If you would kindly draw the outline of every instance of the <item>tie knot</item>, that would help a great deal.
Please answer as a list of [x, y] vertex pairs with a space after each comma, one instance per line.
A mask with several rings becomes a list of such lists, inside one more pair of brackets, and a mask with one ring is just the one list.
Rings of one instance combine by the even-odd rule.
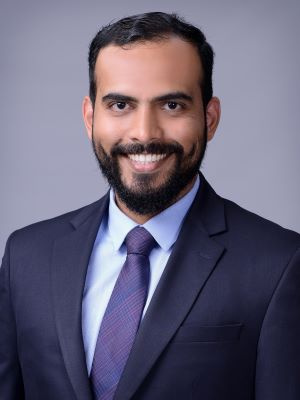
[[127, 254], [141, 254], [148, 257], [151, 251], [155, 246], [156, 242], [152, 235], [144, 228], [139, 226], [132, 229], [127, 235], [125, 239], [125, 243], [127, 248]]

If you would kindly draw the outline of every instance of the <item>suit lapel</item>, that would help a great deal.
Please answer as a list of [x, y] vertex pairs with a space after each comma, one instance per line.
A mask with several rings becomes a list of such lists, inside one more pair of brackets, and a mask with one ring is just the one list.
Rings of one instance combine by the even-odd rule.
[[211, 236], [226, 229], [224, 215], [224, 208], [222, 200], [216, 195], [202, 176], [201, 181], [201, 187], [187, 216], [161, 279], [150, 304], [139, 330], [115, 395], [115, 400], [129, 400], [134, 394], [158, 358], [188, 314], [201, 290], [215, 267], [224, 250], [223, 246], [214, 241]]
[[56, 323], [59, 340], [63, 357], [69, 377], [78, 400], [88, 400], [92, 398], [88, 377], [82, 337], [81, 318], [81, 312], [83, 292], [87, 268], [90, 256], [100, 223], [106, 210], [108, 202], [107, 194], [98, 204], [86, 207], [70, 222], [73, 226], [72, 231], [55, 242], [53, 255], [51, 272], [52, 276], [52, 288]]

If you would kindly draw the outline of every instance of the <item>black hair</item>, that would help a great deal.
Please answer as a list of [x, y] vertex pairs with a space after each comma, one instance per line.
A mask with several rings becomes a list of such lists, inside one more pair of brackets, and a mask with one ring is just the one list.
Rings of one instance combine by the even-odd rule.
[[95, 66], [99, 51], [103, 48], [111, 44], [122, 46], [136, 42], [166, 39], [171, 36], [176, 36], [192, 44], [197, 48], [203, 70], [203, 77], [200, 83], [204, 106], [205, 108], [213, 94], [212, 83], [212, 76], [214, 53], [210, 44], [206, 41], [206, 37], [200, 29], [186, 22], [176, 14], [171, 14], [160, 12], [151, 12], [142, 14], [126, 17], [103, 27], [96, 35], [91, 42], [89, 52], [89, 64], [90, 98], [94, 106], [96, 95]]

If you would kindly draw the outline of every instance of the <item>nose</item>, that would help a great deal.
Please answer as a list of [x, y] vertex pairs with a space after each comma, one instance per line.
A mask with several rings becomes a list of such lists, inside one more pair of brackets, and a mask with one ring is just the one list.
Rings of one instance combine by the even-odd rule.
[[149, 105], [144, 105], [139, 108], [136, 112], [134, 117], [133, 124], [131, 132], [131, 140], [146, 143], [153, 140], [162, 139], [163, 132], [160, 126], [159, 120], [157, 115], [154, 109]]

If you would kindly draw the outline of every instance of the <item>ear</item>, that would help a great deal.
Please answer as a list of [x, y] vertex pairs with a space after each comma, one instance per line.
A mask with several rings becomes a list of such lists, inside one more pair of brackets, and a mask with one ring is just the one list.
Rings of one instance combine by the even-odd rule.
[[85, 96], [83, 100], [82, 107], [83, 118], [89, 139], [92, 140], [93, 120], [93, 106], [90, 97], [86, 96]]
[[209, 142], [213, 137], [218, 126], [220, 118], [221, 112], [220, 100], [216, 97], [212, 97], [208, 104], [206, 108], [206, 113], [207, 133], [207, 138]]

